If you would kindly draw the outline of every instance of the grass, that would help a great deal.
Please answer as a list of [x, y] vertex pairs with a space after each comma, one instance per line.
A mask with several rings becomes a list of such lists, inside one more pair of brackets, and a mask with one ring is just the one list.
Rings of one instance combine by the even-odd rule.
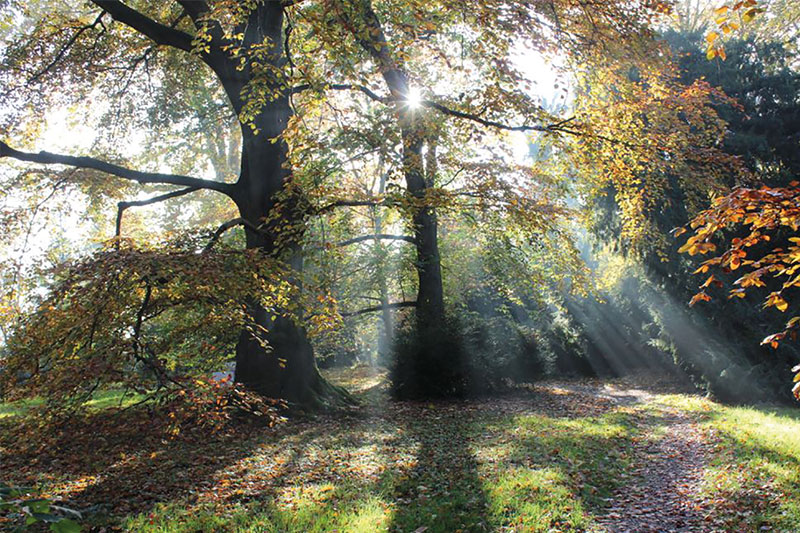
[[[101, 411], [110, 408], [122, 407], [123, 408], [131, 405], [142, 399], [142, 396], [138, 393], [116, 389], [111, 389], [107, 390], [99, 390], [93, 393], [92, 398], [83, 404], [91, 411]], [[31, 409], [43, 406], [45, 401], [39, 397], [12, 402], [0, 403], [0, 420], [7, 418], [26, 415]]]
[[[792, 409], [726, 407], [692, 395], [654, 395], [650, 400], [622, 406], [587, 393], [555, 387], [537, 387], [531, 394], [461, 403], [395, 403], [378, 400], [379, 375], [338, 375], [377, 403], [359, 414], [290, 421], [274, 430], [259, 428], [191, 440], [165, 440], [156, 434], [141, 440], [137, 427], [111, 426], [123, 434], [116, 440], [100, 441], [94, 436], [51, 452], [52, 456], [18, 457], [12, 447], [0, 445], [0, 460], [18, 474], [12, 483], [37, 483], [75, 508], [90, 509], [84, 524], [89, 527], [113, 525], [125, 531], [170, 533], [187, 532], [417, 532], [436, 533], [502, 531], [514, 532], [595, 531], [608, 499], [633, 470], [634, 450], [645, 438], [659, 438], [666, 411], [677, 409], [694, 417], [716, 442], [699, 503], [716, 531], [749, 531], [767, 527], [775, 531], [794, 531], [800, 520], [800, 414]], [[91, 406], [98, 414], [121, 399], [114, 391], [94, 397]], [[0, 412], [19, 416], [25, 406], [5, 406]]]
[[720, 440], [719, 450], [711, 465], [707, 490], [710, 496], [723, 501], [719, 514], [721, 525], [751, 528], [757, 530], [763, 527], [771, 527], [780, 531], [796, 531], [800, 525], [800, 414], [796, 409], [754, 408], [734, 408], [718, 406], [709, 413], [706, 424], [718, 433]]
[[647, 408], [652, 412], [666, 406], [678, 408], [697, 417], [703, 427], [717, 444], [708, 465], [702, 495], [711, 507], [712, 521], [717, 529], [733, 531], [797, 531], [800, 527], [800, 409], [774, 406], [746, 407], [725, 406], [697, 396], [683, 395], [662, 395]]
[[[408, 419], [401, 415], [378, 419], [373, 436], [366, 422], [351, 423], [334, 437], [325, 433], [303, 438], [302, 452], [289, 443], [293, 459], [304, 466], [303, 472], [282, 478], [272, 490], [257, 492], [258, 497], [248, 503], [233, 501], [174, 502], [156, 506], [155, 510], [127, 519], [126, 531], [157, 532], [224, 531], [329, 532], [425, 531], [429, 533], [480, 531], [583, 531], [592, 524], [591, 511], [610, 492], [629, 462], [624, 451], [637, 431], [632, 416], [619, 413], [563, 419], [545, 414], [518, 414], [493, 411], [484, 405], [466, 414], [459, 406], [437, 405], [420, 408], [423, 415]], [[268, 446], [235, 467], [251, 473], [251, 477], [235, 477], [233, 493], [245, 494], [264, 470], [272, 471], [283, 459], [272, 455], [274, 449]], [[252, 472], [252, 464], [261, 465], [261, 472]]]

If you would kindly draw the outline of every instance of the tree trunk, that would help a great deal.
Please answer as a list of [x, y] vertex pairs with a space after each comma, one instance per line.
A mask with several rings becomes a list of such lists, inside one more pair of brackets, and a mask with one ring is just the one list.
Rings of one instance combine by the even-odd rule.
[[[373, 249], [375, 255], [378, 259], [377, 279], [381, 309], [381, 326], [378, 332], [378, 363], [382, 365], [389, 364], [391, 357], [391, 345], [394, 327], [394, 318], [390, 303], [386, 261], [387, 257], [384, 246], [380, 239], [376, 237]], [[373, 225], [373, 231], [376, 236], [382, 234], [384, 229], [383, 225], [384, 217], [381, 209], [374, 205], [372, 209]], [[386, 190], [387, 173], [385, 172], [383, 155], [381, 155], [381, 161], [379, 165], [380, 177], [378, 194], [383, 195]]]
[[411, 219], [417, 257], [415, 264], [418, 280], [418, 289], [416, 315], [416, 341], [409, 353], [402, 354], [403, 360], [394, 361], [392, 376], [395, 393], [399, 398], [459, 395], [463, 387], [461, 357], [458, 338], [442, 338], [445, 319], [441, 265], [438, 244], [438, 224], [435, 209], [425, 203], [429, 185], [426, 180], [423, 148], [427, 134], [418, 110], [412, 109], [407, 102], [410, 92], [409, 78], [401, 59], [397, 60], [370, 0], [361, 0], [344, 12], [348, 23], [356, 29], [355, 38], [376, 63], [393, 98], [403, 142], [403, 171], [407, 191], [412, 200]]
[[[288, 147], [282, 137], [292, 113], [288, 97], [282, 94], [277, 97], [267, 97], [261, 108], [242, 127], [242, 151], [241, 170], [233, 196], [241, 217], [255, 227], [265, 224], [262, 232], [246, 228], [246, 244], [248, 249], [259, 249], [267, 256], [276, 257], [286, 262], [298, 273], [303, 267], [301, 244], [303, 225], [302, 199], [288, 189], [291, 182], [291, 172], [288, 163]], [[258, 294], [246, 302], [248, 318], [254, 327], [245, 327], [240, 335], [236, 350], [235, 381], [263, 395], [284, 400], [309, 409], [351, 400], [345, 392], [328, 384], [319, 373], [312, 348], [305, 330], [300, 324], [302, 317], [268, 313], [258, 302]], [[271, 42], [271, 49], [260, 60], [267, 56], [277, 71], [285, 66], [283, 38], [283, 9], [279, 1], [267, 1], [253, 9], [244, 31], [243, 48]], [[235, 110], [241, 116], [246, 102], [241, 93], [256, 76], [265, 77], [263, 69], [254, 74], [250, 64], [240, 70], [229, 61], [220, 60], [215, 69]], [[266, 82], [266, 92], [270, 94], [282, 93], [282, 79]], [[279, 199], [283, 202], [278, 216], [273, 212]]]

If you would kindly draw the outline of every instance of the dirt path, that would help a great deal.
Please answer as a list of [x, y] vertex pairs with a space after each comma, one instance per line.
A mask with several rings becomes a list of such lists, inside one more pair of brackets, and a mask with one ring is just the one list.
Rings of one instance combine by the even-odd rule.
[[[699, 532], [712, 531], [704, 523], [697, 507], [695, 495], [701, 482], [710, 446], [696, 422], [690, 417], [676, 409], [664, 408], [662, 413], [647, 422], [647, 430], [636, 446], [634, 452], [634, 465], [628, 477], [611, 499], [607, 513], [597, 520], [609, 533], [680, 532]], [[620, 403], [634, 403], [640, 391], [624, 391], [624, 396], [619, 399]]]

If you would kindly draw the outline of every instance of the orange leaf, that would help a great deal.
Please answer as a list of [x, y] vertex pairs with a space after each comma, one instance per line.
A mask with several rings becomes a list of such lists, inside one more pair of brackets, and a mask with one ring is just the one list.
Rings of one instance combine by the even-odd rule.
[[711, 297], [704, 292], [700, 292], [693, 297], [690, 302], [690, 306], [693, 306], [700, 301], [711, 301]]

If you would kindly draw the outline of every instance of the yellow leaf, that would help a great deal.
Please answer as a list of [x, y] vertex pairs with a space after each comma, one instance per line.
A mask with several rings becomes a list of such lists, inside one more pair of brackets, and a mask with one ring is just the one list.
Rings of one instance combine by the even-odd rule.
[[717, 32], [713, 31], [706, 36], [706, 40], [708, 43], [712, 43], [717, 39], [719, 38], [719, 34]]
[[730, 298], [737, 297], [742, 299], [746, 297], [746, 293], [745, 289], [735, 289], [730, 291]]

